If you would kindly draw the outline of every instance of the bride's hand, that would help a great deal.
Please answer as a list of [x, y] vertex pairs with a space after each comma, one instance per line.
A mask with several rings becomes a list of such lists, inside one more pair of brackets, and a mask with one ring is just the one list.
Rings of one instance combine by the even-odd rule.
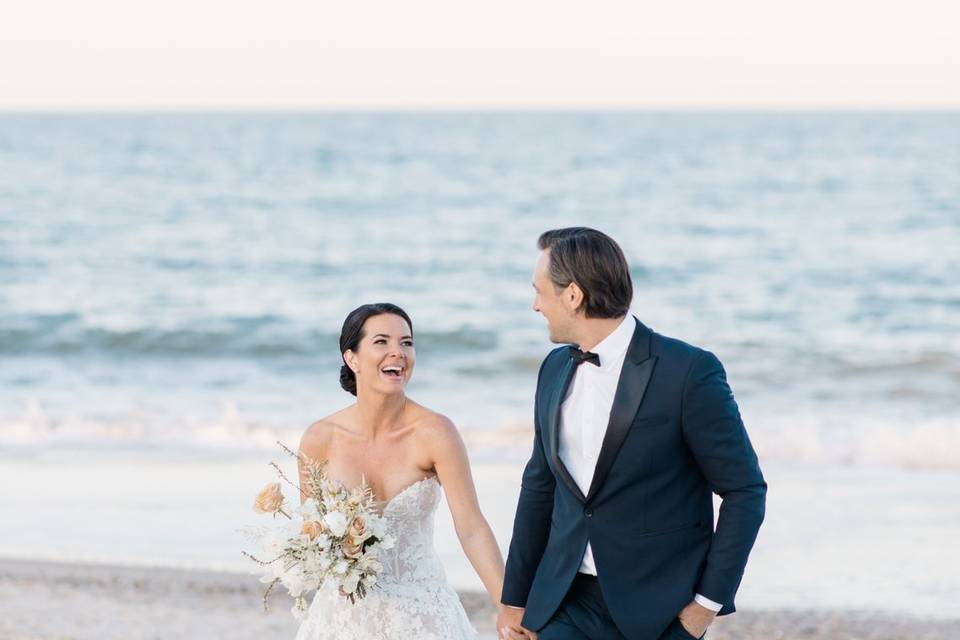
[[497, 626], [499, 640], [537, 640], [537, 634], [521, 626], [520, 622], [524, 612], [523, 608], [511, 607], [501, 604], [498, 606], [496, 627]]

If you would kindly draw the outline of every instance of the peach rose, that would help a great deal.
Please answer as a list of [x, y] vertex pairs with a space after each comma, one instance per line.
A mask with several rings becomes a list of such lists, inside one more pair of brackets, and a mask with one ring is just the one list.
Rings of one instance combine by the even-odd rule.
[[365, 519], [361, 516], [355, 516], [352, 521], [349, 528], [348, 533], [349, 536], [359, 541], [364, 541], [367, 537], [367, 525]]
[[254, 505], [254, 509], [261, 513], [276, 513], [282, 510], [284, 499], [281, 491], [281, 487], [280, 483], [272, 483], [265, 486], [256, 497]]
[[342, 549], [345, 557], [356, 560], [363, 554], [363, 541], [348, 535], [342, 544]]
[[323, 527], [321, 523], [317, 521], [305, 521], [302, 528], [302, 533], [308, 536], [311, 540], [314, 539], [323, 532]]

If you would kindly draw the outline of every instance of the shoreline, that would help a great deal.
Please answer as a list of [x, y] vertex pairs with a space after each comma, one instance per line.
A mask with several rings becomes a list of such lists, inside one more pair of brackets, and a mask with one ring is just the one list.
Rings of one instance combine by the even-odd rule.
[[[960, 535], [960, 485], [954, 472], [898, 472], [887, 469], [848, 469], [771, 465], [763, 470], [771, 487], [766, 518], [750, 557], [737, 603], [740, 610], [880, 611], [892, 619], [902, 615], [921, 620], [957, 617], [954, 595], [960, 586], [955, 568], [960, 562], [960, 548], [952, 542]], [[243, 530], [270, 522], [251, 508], [252, 495], [277, 476], [264, 457], [172, 457], [164, 453], [99, 452], [92, 454], [59, 454], [50, 459], [5, 458], [0, 468], [0, 483], [10, 487], [30, 487], [0, 495], [6, 526], [0, 544], [0, 558], [20, 558], [28, 561], [130, 567], [148, 573], [151, 566], [202, 572], [238, 572], [243, 579], [251, 564], [239, 554], [251, 544]], [[472, 469], [482, 510], [505, 556], [511, 536], [523, 465], [510, 462], [477, 462]], [[484, 589], [460, 546], [447, 502], [442, 499], [436, 514], [434, 542], [451, 586], [464, 593]]]
[[[175, 637], [185, 640], [246, 640], [293, 639], [298, 624], [289, 611], [291, 600], [283, 594], [272, 594], [269, 613], [262, 610], [263, 585], [254, 576], [236, 572], [59, 561], [45, 561], [1, 557], [0, 562], [0, 637], [11, 640], [140, 640]], [[954, 637], [959, 620], [933, 619], [879, 612], [836, 610], [766, 610], [748, 609], [717, 620], [708, 633], [710, 640], [770, 640], [774, 639], [853, 640], [940, 640]], [[493, 608], [484, 593], [471, 590], [459, 590], [462, 603], [482, 640], [494, 640]]]

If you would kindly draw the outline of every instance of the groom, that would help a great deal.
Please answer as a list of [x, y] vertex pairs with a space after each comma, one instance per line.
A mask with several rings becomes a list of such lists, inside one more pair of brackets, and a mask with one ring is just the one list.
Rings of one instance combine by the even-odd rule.
[[[540, 640], [644, 640], [701, 638], [715, 616], [734, 612], [734, 598], [764, 514], [766, 485], [719, 360], [712, 353], [656, 333], [628, 314], [633, 292], [628, 264], [618, 244], [600, 231], [579, 227], [548, 231], [539, 238], [540, 254], [534, 270], [535, 310], [546, 317], [552, 342], [578, 345], [554, 349], [541, 365], [535, 401], [533, 454], [524, 471], [497, 624], [501, 639], [514, 640], [534, 631]], [[714, 531], [712, 494], [723, 498]]]

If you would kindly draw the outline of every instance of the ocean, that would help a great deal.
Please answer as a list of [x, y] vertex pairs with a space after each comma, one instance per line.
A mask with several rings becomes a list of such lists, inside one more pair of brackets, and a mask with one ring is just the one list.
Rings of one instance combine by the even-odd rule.
[[[339, 386], [338, 333], [345, 314], [362, 303], [389, 300], [412, 315], [418, 358], [408, 395], [450, 417], [463, 432], [476, 465], [517, 470], [530, 451], [535, 372], [550, 347], [544, 319], [532, 311], [531, 277], [539, 232], [560, 226], [591, 225], [617, 238], [633, 267], [635, 315], [656, 331], [710, 349], [721, 358], [763, 465], [790, 480], [800, 502], [805, 478], [842, 477], [858, 488], [830, 516], [861, 506], [880, 477], [900, 478], [917, 492], [887, 500], [920, 509], [928, 546], [960, 532], [960, 506], [936, 500], [937, 486], [956, 496], [960, 480], [960, 113], [643, 113], [49, 114], [0, 114], [0, 459], [7, 460], [7, 482], [29, 469], [91, 479], [100, 465], [136, 474], [123, 460], [189, 460], [196, 479], [228, 463], [233, 479], [277, 456], [276, 440], [294, 445], [307, 424], [353, 401]], [[97, 523], [52, 540], [31, 536], [47, 508], [64, 507], [61, 488], [6, 499], [3, 508], [18, 507], [23, 530], [0, 540], [0, 553], [202, 563], [186, 542], [196, 531], [154, 483], [148, 498], [131, 489]], [[114, 524], [159, 503], [170, 517], [160, 531], [187, 528], [174, 538], [158, 535], [149, 547], [101, 541]], [[753, 601], [775, 606], [797, 599], [798, 590], [784, 587]], [[944, 604], [957, 579], [934, 568], [939, 582]], [[903, 589], [914, 594], [926, 571], [916, 564]], [[876, 556], [867, 553], [851, 572], [869, 577]], [[844, 526], [828, 525], [819, 549], [829, 549]], [[812, 569], [801, 598], [819, 594]], [[886, 601], [904, 603], [904, 594], [893, 587]], [[870, 531], [871, 519], [860, 513], [857, 526]], [[914, 518], [905, 506], [898, 527]], [[904, 567], [886, 574], [895, 585]], [[213, 539], [195, 549], [218, 549]]]
[[306, 425], [352, 401], [338, 386], [338, 333], [345, 314], [362, 303], [391, 300], [413, 317], [419, 358], [409, 396], [448, 415], [490, 455], [522, 457], [527, 447], [536, 370], [549, 345], [543, 318], [532, 312], [531, 273], [540, 231], [566, 225], [594, 225], [619, 240], [633, 268], [636, 316], [656, 330], [712, 350], [723, 360], [756, 448], [768, 459], [960, 470], [960, 114], [770, 113], [466, 113], [462, 114], [84, 115], [0, 115], [0, 446], [7, 448], [167, 448], [205, 451], [271, 448], [278, 437], [294, 441]]

